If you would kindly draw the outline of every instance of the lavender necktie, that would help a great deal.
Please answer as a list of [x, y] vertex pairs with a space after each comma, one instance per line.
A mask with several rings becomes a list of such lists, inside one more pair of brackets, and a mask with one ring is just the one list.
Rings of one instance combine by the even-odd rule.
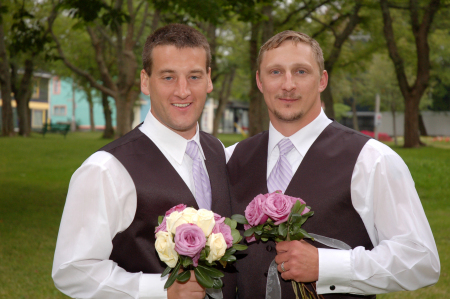
[[194, 141], [189, 141], [187, 145], [186, 152], [187, 155], [192, 158], [193, 162], [192, 170], [195, 188], [195, 198], [199, 207], [204, 209], [211, 210], [211, 190], [210, 181], [203, 166], [199, 153], [199, 149], [197, 143]]
[[283, 138], [278, 144], [280, 154], [278, 159], [267, 181], [267, 185], [269, 193], [276, 192], [274, 191], [281, 190], [284, 194], [291, 180], [293, 175], [292, 171], [291, 166], [286, 156], [294, 147], [293, 143], [287, 138]]

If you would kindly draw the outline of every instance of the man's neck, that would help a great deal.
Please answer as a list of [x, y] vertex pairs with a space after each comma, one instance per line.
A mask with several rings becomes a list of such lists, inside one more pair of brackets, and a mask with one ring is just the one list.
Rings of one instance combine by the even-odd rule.
[[312, 115], [304, 116], [294, 121], [285, 121], [281, 120], [271, 113], [269, 111], [269, 117], [272, 124], [274, 128], [284, 136], [286, 137], [290, 137], [291, 136], [300, 130], [305, 127], [318, 117], [321, 111], [320, 109], [318, 112]]

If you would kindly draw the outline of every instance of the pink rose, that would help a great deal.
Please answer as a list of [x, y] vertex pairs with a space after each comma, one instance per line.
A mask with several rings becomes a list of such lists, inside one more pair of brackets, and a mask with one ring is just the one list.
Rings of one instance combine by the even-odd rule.
[[175, 243], [175, 250], [178, 254], [191, 257], [192, 258], [194, 267], [197, 267], [200, 254], [206, 243], [206, 239], [204, 233], [201, 228], [194, 224], [186, 223], [187, 224], [182, 224], [176, 228], [176, 231], [174, 239]]
[[[257, 240], [256, 239], [255, 234], [253, 234], [249, 237], [245, 237], [247, 243], [253, 242]], [[251, 228], [253, 226], [246, 224], [244, 224], [244, 229], [247, 230]]]
[[268, 217], [269, 216], [264, 213], [264, 209], [265, 201], [267, 200], [267, 196], [262, 194], [259, 194], [249, 203], [245, 210], [245, 217], [251, 226], [256, 226], [260, 224], [265, 223], [268, 218]]
[[281, 223], [286, 222], [293, 206], [292, 200], [287, 196], [281, 193], [276, 193], [276, 192], [269, 195], [266, 200], [263, 209], [264, 213], [268, 215], [274, 222], [275, 225], [279, 225]]
[[231, 228], [226, 224], [222, 222], [220, 223], [216, 223], [212, 231], [212, 233], [216, 234], [218, 233], [222, 233], [223, 236], [227, 245], [227, 249], [233, 246], [233, 238], [231, 234]]
[[179, 205], [173, 207], [166, 212], [162, 222], [155, 230], [155, 234], [159, 232], [159, 231], [163, 231], [167, 232], [166, 221], [166, 217], [168, 217], [173, 211], [182, 212], [186, 207], [187, 206], [183, 204], [179, 204]]
[[[286, 195], [284, 195], [292, 201], [293, 205], [295, 205], [296, 201], [300, 201], [302, 204], [306, 204], [306, 202], [300, 198], [293, 197]], [[306, 207], [305, 207], [304, 211], [300, 214], [302, 215], [310, 211], [310, 209]]]
[[216, 224], [221, 223], [223, 223], [225, 221], [225, 217], [223, 217], [216, 213], [214, 213], [214, 219]]

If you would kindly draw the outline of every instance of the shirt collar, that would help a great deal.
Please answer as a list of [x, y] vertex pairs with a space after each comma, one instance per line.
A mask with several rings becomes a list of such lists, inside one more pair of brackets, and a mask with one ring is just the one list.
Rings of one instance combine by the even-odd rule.
[[[328, 125], [332, 122], [325, 114], [323, 110], [321, 110], [320, 114], [310, 123], [289, 137], [294, 146], [303, 157], [317, 138]], [[272, 152], [279, 142], [285, 137], [273, 127], [272, 123], [270, 123], [269, 128], [268, 156], [270, 156]]]
[[160, 121], [156, 119], [150, 111], [149, 111], [143, 123], [140, 128], [141, 131], [156, 144], [158, 148], [164, 151], [170, 155], [178, 164], [182, 164], [187, 145], [188, 142], [192, 140], [196, 142], [199, 148], [201, 156], [205, 161], [205, 156], [202, 149], [200, 142], [199, 130], [199, 126], [197, 122], [196, 133], [192, 138], [188, 140], [181, 136], [164, 125]]

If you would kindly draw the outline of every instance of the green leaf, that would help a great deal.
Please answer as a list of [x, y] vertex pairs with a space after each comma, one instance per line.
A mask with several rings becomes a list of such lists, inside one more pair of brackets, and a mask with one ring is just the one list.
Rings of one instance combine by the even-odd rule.
[[165, 289], [169, 288], [175, 281], [178, 275], [178, 272], [181, 266], [181, 262], [179, 260], [177, 264], [174, 269], [174, 270], [169, 277], [166, 282], [164, 286]]
[[177, 280], [181, 282], [186, 282], [190, 279], [191, 275], [191, 272], [188, 270], [185, 271], [181, 273], [177, 276]]
[[219, 260], [228, 262], [232, 262], [236, 261], [236, 257], [233, 255], [225, 255]]
[[221, 289], [223, 287], [223, 283], [221, 279], [219, 278], [215, 278], [214, 281], [213, 288], [216, 289]]
[[199, 260], [205, 260], [207, 256], [206, 254], [206, 250], [205, 248], [201, 251], [200, 255]]
[[248, 246], [240, 244], [235, 244], [231, 247], [237, 250], [238, 251], [246, 250], [248, 247]]
[[170, 273], [172, 269], [172, 268], [168, 266], [163, 272], [161, 276], [162, 277], [163, 277]]
[[301, 221], [301, 217], [303, 217], [299, 214], [296, 213], [292, 214], [291, 219], [291, 223], [294, 224], [299, 223]]
[[236, 221], [229, 218], [226, 218], [224, 222], [226, 224], [232, 229], [236, 229], [237, 225], [237, 222]]
[[245, 231], [243, 235], [246, 237], [248, 237], [252, 236], [255, 231], [256, 231], [256, 227], [253, 227], [249, 228], [249, 229]]
[[200, 264], [196, 267], [199, 268], [203, 271], [209, 276], [215, 278], [224, 277], [224, 275], [221, 271], [214, 268], [205, 266], [201, 264]]
[[261, 241], [266, 242], [268, 241], [268, 238], [263, 237], [262, 236]]
[[198, 267], [197, 267], [195, 268], [194, 269], [194, 273], [198, 283], [204, 287], [207, 288], [212, 288], [214, 284], [214, 279], [209, 276], [208, 276], [207, 272], [203, 271], [202, 268]]
[[300, 201], [296, 201], [294, 205], [291, 210], [291, 214], [299, 213], [297, 212], [300, 210], [302, 203]]
[[231, 229], [231, 234], [233, 238], [233, 243], [238, 243], [240, 241], [241, 237], [241, 236], [238, 230], [235, 229]]
[[183, 268], [187, 268], [189, 265], [193, 264], [193, 262], [191, 258], [186, 256], [183, 259], [182, 264]]
[[237, 223], [244, 224], [249, 224], [247, 220], [244, 216], [239, 214], [236, 214], [231, 216], [231, 219], [235, 220]]
[[278, 228], [278, 231], [279, 235], [283, 236], [284, 237], [288, 236], [287, 235], [287, 227], [286, 223], [281, 223]]
[[163, 222], [164, 216], [160, 215], [159, 217], [158, 215], [158, 226]]
[[236, 248], [235, 250], [232, 246], [231, 248], [227, 249], [224, 255], [231, 255], [235, 253], [236, 252]]
[[304, 237], [312, 239], [314, 238], [308, 234], [304, 229], [300, 229], [299, 231], [304, 235]]

